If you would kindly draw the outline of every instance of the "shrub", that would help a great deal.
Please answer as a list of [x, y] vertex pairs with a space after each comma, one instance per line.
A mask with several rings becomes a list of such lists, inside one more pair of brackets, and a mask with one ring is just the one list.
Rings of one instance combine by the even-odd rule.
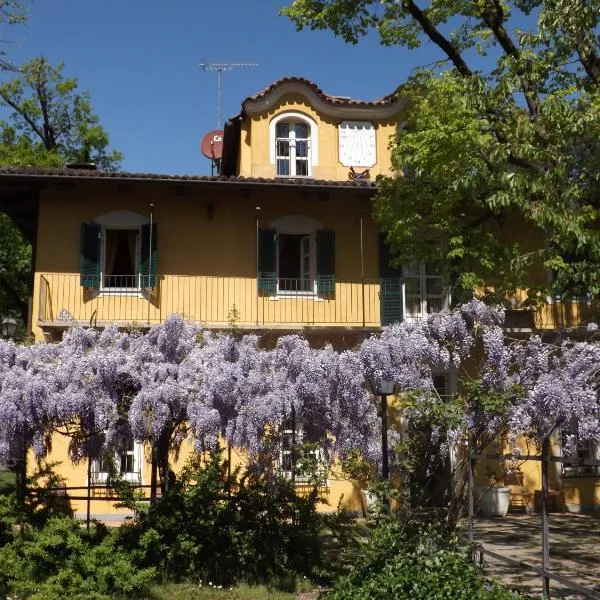
[[225, 585], [239, 580], [254, 583], [293, 579], [296, 574], [308, 574], [319, 562], [319, 531], [321, 520], [316, 511], [318, 498], [315, 490], [305, 498], [297, 495], [293, 483], [277, 476], [267, 477], [252, 471], [234, 473], [233, 486], [229, 486], [225, 463], [216, 454], [200, 467], [197, 462], [189, 464], [170, 491], [146, 511], [140, 513], [136, 522], [122, 527], [119, 533], [121, 544], [131, 552], [137, 564], [144, 567], [155, 566], [164, 579], [199, 579]]
[[115, 544], [116, 536], [100, 525], [90, 533], [83, 531], [78, 523], [69, 518], [51, 518], [42, 529], [37, 530], [27, 526], [13, 541], [0, 549], [0, 597], [13, 595], [19, 598], [35, 600], [61, 600], [66, 597], [93, 600], [117, 598], [134, 598], [143, 595], [154, 574], [153, 569], [139, 569], [133, 565], [126, 553]]
[[338, 581], [331, 592], [324, 596], [329, 600], [505, 600], [523, 597], [496, 583], [486, 581], [471, 559], [468, 550], [460, 547], [457, 540], [441, 533], [433, 527], [402, 523], [396, 520], [389, 520], [380, 524], [374, 532], [362, 558], [349, 574]]

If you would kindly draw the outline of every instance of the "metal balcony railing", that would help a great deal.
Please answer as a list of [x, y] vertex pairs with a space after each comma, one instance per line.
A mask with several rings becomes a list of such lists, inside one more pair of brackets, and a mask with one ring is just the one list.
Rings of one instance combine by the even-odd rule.
[[[81, 286], [80, 274], [44, 273], [38, 275], [36, 281], [38, 300], [37, 314], [39, 326], [98, 325], [115, 322], [132, 327], [143, 327], [163, 322], [169, 314], [178, 313], [190, 320], [212, 327], [225, 328], [233, 325], [246, 328], [357, 327], [375, 328], [402, 320], [419, 321], [443, 302], [415, 302], [413, 296], [407, 293], [402, 279], [394, 278], [359, 280], [339, 280], [332, 277], [291, 279], [240, 277], [166, 275], [158, 276], [105, 276], [97, 278], [97, 287]], [[551, 330], [582, 326], [600, 319], [600, 304], [597, 299], [586, 298], [579, 300], [560, 301], [555, 299], [533, 311], [508, 311], [506, 327], [510, 328]]]
[[153, 287], [147, 287], [141, 276], [115, 276], [98, 278], [98, 287], [81, 287], [79, 274], [42, 273], [38, 277], [38, 323], [41, 327], [80, 324], [99, 325], [114, 322], [125, 325], [142, 327], [163, 322], [169, 314], [178, 313], [188, 319], [212, 327], [261, 327], [284, 328], [345, 326], [350, 327], [380, 327], [382, 314], [381, 305], [380, 280], [356, 281], [297, 279], [274, 279], [267, 285], [259, 286], [256, 277], [189, 276], [167, 275], [158, 276]]

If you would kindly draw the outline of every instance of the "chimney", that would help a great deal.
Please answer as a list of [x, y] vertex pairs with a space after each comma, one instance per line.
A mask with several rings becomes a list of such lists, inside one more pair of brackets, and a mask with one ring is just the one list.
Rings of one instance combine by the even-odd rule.
[[93, 171], [97, 170], [96, 164], [92, 162], [76, 162], [74, 163], [69, 163], [64, 166], [68, 169], [79, 170]]

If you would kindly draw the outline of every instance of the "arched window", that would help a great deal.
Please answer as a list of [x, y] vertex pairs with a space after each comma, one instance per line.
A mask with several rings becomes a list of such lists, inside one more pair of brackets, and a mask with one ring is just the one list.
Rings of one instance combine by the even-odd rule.
[[283, 113], [272, 120], [270, 126], [271, 152], [271, 163], [276, 165], [276, 176], [305, 177], [312, 175], [312, 166], [317, 165], [317, 127], [315, 122], [307, 116], [300, 113]]

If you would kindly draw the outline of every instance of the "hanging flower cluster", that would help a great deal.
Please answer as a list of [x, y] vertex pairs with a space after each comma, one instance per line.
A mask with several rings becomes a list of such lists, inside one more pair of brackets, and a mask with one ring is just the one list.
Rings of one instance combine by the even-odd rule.
[[[573, 440], [599, 439], [598, 383], [600, 344], [589, 341], [566, 341], [550, 346], [537, 337], [507, 345], [502, 332], [503, 311], [474, 300], [453, 311], [442, 311], [419, 323], [398, 323], [366, 339], [356, 350], [339, 352], [329, 346], [313, 349], [301, 335], [281, 336], [273, 349], [262, 348], [258, 336], [236, 336], [204, 330], [176, 315], [146, 332], [124, 332], [110, 326], [102, 331], [80, 328], [69, 330], [60, 343], [19, 346], [0, 340], [0, 460], [12, 460], [29, 447], [41, 458], [49, 452], [53, 432], [60, 431], [69, 435], [72, 461], [98, 456], [109, 450], [121, 450], [129, 436], [150, 444], [168, 443], [171, 449], [190, 436], [199, 449], [215, 448], [222, 438], [252, 458], [273, 450], [277, 432], [292, 414], [303, 427], [305, 440], [321, 442], [326, 455], [344, 456], [355, 449], [374, 461], [379, 457], [381, 431], [375, 403], [365, 384], [366, 378], [394, 380], [400, 392], [431, 395], [434, 374], [465, 368], [481, 381], [483, 390], [504, 392], [518, 386], [523, 392], [508, 406], [501, 423], [518, 434], [538, 436], [560, 415], [573, 420]], [[462, 427], [488, 426], [498, 432], [498, 414], [491, 417], [482, 409], [465, 413]]]

